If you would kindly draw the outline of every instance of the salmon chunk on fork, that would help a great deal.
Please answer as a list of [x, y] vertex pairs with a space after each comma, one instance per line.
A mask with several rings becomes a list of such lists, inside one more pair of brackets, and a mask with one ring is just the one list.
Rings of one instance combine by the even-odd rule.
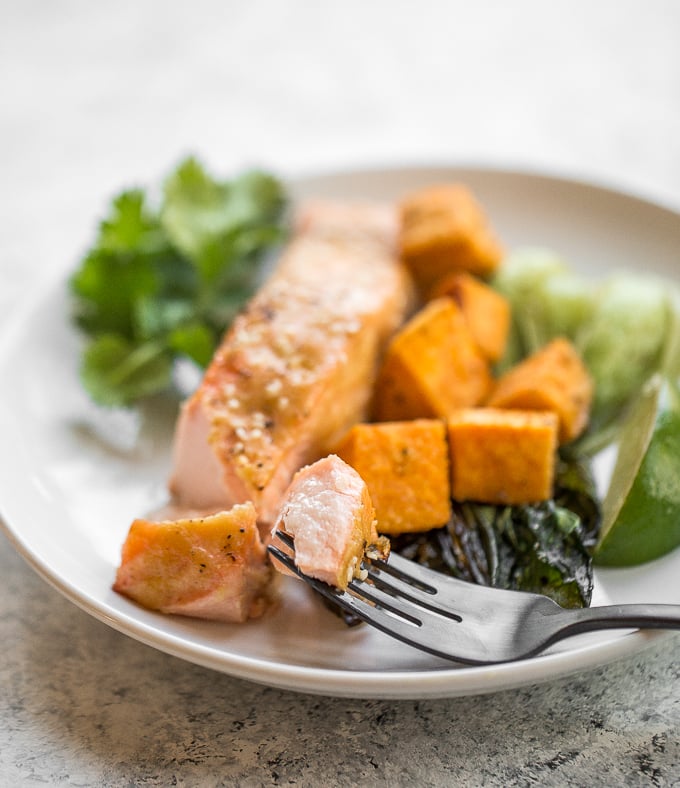
[[[272, 534], [271, 544], [290, 554], [289, 550], [276, 535], [276, 531], [282, 531], [294, 539], [294, 562], [302, 572], [338, 588], [345, 589], [355, 575], [360, 576], [362, 559], [367, 550], [386, 558], [389, 553], [389, 541], [384, 537], [379, 537], [376, 528], [375, 513], [366, 484], [354, 469], [335, 455], [330, 455], [298, 471], [285, 495], [280, 513]], [[282, 565], [275, 561], [275, 566], [281, 570]]]

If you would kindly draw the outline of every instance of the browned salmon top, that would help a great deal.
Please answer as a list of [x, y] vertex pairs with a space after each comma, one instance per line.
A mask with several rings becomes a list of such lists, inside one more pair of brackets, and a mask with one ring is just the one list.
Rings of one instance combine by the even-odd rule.
[[391, 207], [370, 204], [313, 203], [299, 213], [296, 234], [270, 278], [231, 327], [209, 367], [200, 388], [184, 406], [176, 435], [175, 470], [170, 487], [180, 503], [199, 507], [224, 506], [248, 500], [255, 501], [262, 522], [271, 523], [283, 493], [297, 468], [328, 453], [346, 430], [365, 415], [379, 359], [386, 342], [405, 317], [411, 298], [410, 280], [396, 258], [396, 215]]

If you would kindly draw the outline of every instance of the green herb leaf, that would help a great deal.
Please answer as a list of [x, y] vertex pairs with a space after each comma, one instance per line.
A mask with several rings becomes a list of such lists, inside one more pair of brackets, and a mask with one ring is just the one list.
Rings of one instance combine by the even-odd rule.
[[101, 222], [98, 243], [98, 248], [114, 253], [157, 253], [166, 249], [167, 241], [157, 217], [147, 208], [145, 193], [137, 188], [123, 192], [113, 199], [110, 215]]
[[191, 158], [186, 160], [166, 182], [161, 222], [173, 245], [196, 265], [204, 281], [213, 282], [219, 274], [224, 259], [231, 261], [258, 251], [263, 244], [271, 243], [271, 237], [263, 241], [261, 235], [251, 239], [250, 234], [273, 229], [266, 226], [270, 223], [275, 227], [284, 203], [284, 198], [280, 183], [268, 174], [255, 172], [247, 173], [229, 183], [220, 183], [211, 178], [196, 159]]
[[173, 330], [168, 337], [168, 343], [171, 349], [177, 353], [186, 356], [200, 366], [206, 366], [212, 357], [215, 345], [215, 337], [213, 332], [205, 325], [194, 323], [192, 324], [185, 324]]
[[157, 289], [157, 277], [151, 261], [145, 256], [135, 257], [130, 254], [117, 254], [95, 248], [85, 258], [80, 268], [71, 280], [71, 288], [77, 298], [74, 313], [77, 324], [87, 333], [114, 332], [129, 338], [134, 335], [134, 316], [137, 301], [151, 294]]
[[124, 407], [140, 399], [166, 390], [170, 386], [172, 366], [172, 360], [166, 349], [161, 345], [151, 342], [135, 345], [117, 334], [104, 334], [92, 341], [84, 352], [81, 370], [81, 375], [84, 385], [95, 401], [102, 405], [114, 407]]
[[162, 204], [154, 210], [141, 189], [126, 190], [114, 198], [93, 245], [70, 280], [73, 303], [73, 320], [90, 339], [83, 358], [82, 381], [95, 402], [111, 406], [130, 405], [171, 385], [173, 361], [184, 356], [203, 366], [209, 362], [219, 338], [254, 290], [265, 254], [284, 237], [282, 217], [286, 197], [279, 181], [267, 173], [248, 172], [230, 181], [217, 181], [194, 159], [186, 159], [166, 180]]

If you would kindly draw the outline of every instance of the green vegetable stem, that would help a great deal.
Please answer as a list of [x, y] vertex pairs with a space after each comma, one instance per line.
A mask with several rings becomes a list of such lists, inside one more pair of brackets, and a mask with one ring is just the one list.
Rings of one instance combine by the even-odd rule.
[[249, 170], [230, 181], [216, 181], [195, 158], [188, 158], [166, 179], [159, 207], [152, 206], [144, 190], [126, 190], [113, 199], [108, 216], [101, 222], [96, 240], [69, 282], [73, 303], [73, 320], [86, 337], [81, 366], [81, 380], [92, 399], [100, 405], [128, 407], [149, 396], [172, 389], [175, 362], [185, 357], [201, 367], [208, 363], [224, 330], [254, 290], [267, 252], [285, 237], [283, 216], [286, 200], [283, 186], [272, 174]]

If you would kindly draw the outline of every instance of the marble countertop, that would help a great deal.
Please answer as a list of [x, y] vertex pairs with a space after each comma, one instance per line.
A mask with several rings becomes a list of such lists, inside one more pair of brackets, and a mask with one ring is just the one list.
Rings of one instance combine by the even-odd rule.
[[[78, 259], [109, 196], [126, 184], [153, 182], [187, 152], [195, 152], [219, 172], [257, 163], [285, 173], [360, 164], [415, 162], [487, 163], [587, 177], [680, 207], [680, 5], [670, 0], [481, 2], [304, 2], [159, 2], [2, 3], [0, 62], [3, 121], [1, 127], [0, 332], [14, 306], [51, 267], [66, 270]], [[272, 689], [210, 671], [153, 650], [90, 618], [39, 578], [0, 535], [0, 785], [242, 785], [594, 785], [667, 786], [680, 784], [680, 636], [670, 634], [634, 656], [560, 680], [476, 697], [401, 701], [325, 698]]]

